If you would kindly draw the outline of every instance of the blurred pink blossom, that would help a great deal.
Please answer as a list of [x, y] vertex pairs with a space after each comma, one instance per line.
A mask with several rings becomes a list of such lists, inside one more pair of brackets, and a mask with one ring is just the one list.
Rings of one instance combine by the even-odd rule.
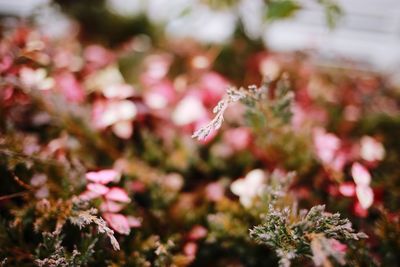
[[200, 239], [204, 238], [206, 237], [208, 232], [206, 228], [200, 225], [195, 225], [191, 230], [189, 233], [188, 237], [189, 239], [194, 241]]
[[223, 138], [226, 143], [231, 146], [234, 150], [238, 151], [243, 150], [247, 148], [251, 142], [251, 134], [249, 129], [245, 127], [240, 127], [238, 128], [232, 129], [228, 129], [228, 130], [224, 132], [224, 134]]
[[332, 163], [336, 155], [336, 154], [340, 147], [341, 143], [340, 139], [335, 135], [331, 133], [327, 133], [325, 129], [319, 128], [315, 128], [313, 132], [313, 140], [317, 155], [323, 163], [328, 165]]
[[142, 224], [141, 220], [135, 217], [131, 216], [127, 216], [128, 223], [131, 228], [136, 228], [141, 226]]
[[108, 101], [96, 101], [93, 106], [93, 117], [94, 123], [96, 127], [102, 129], [111, 126], [114, 133], [119, 137], [125, 139], [129, 139], [133, 132], [133, 126], [132, 121], [136, 116], [138, 112], [136, 106], [132, 101], [128, 100], [110, 100]]
[[20, 75], [21, 83], [29, 89], [48, 90], [53, 88], [54, 84], [54, 80], [50, 77], [48, 77], [45, 69], [41, 68], [34, 70], [30, 68], [26, 67], [22, 67], [20, 71]]
[[135, 92], [135, 90], [131, 85], [123, 83], [116, 83], [118, 84], [114, 84], [106, 85], [102, 90], [104, 96], [109, 99], [125, 99], [134, 96]]
[[198, 245], [194, 242], [189, 242], [185, 244], [183, 250], [185, 254], [186, 255], [192, 257], [194, 257], [196, 254], [198, 249]]
[[371, 176], [369, 172], [364, 166], [357, 162], [355, 162], [352, 166], [351, 172], [354, 180], [356, 184], [356, 194], [361, 208], [366, 210], [367, 209], [373, 204], [374, 199], [374, 195], [373, 191], [370, 186], [371, 178]]
[[152, 85], [151, 85], [149, 89], [145, 91], [143, 96], [145, 104], [151, 108], [154, 109], [161, 109], [165, 108], [169, 105], [174, 102], [176, 98], [176, 94], [175, 89], [170, 81], [165, 80]]
[[73, 74], [66, 72], [65, 72], [58, 74], [55, 78], [56, 84], [62, 93], [66, 98], [68, 100], [72, 102], [76, 102], [78, 103], [82, 102], [85, 98], [85, 95], [84, 90], [79, 83]]
[[87, 62], [95, 69], [103, 67], [113, 61], [114, 57], [112, 53], [103, 47], [99, 45], [91, 45], [87, 47], [86, 47], [84, 51], [84, 57]]
[[175, 108], [172, 114], [172, 120], [176, 125], [181, 126], [193, 123], [201, 120], [207, 117], [207, 110], [199, 99], [192, 96], [187, 96], [180, 101]]
[[357, 162], [354, 162], [351, 169], [352, 176], [357, 186], [358, 185], [369, 185], [371, 181], [371, 176], [369, 172], [364, 166]]
[[212, 182], [214, 183], [210, 183], [206, 186], [205, 191], [206, 196], [210, 201], [214, 201], [216, 202], [222, 199], [223, 198], [225, 189], [224, 188], [219, 182]]
[[222, 98], [226, 91], [229, 85], [228, 81], [221, 75], [215, 72], [210, 72], [206, 73], [202, 76], [199, 84], [199, 88], [201, 93], [201, 98], [203, 103], [209, 106], [213, 106]]
[[107, 170], [103, 170], [96, 172], [90, 172], [86, 173], [86, 178], [91, 181], [94, 182], [98, 183], [105, 184], [112, 182], [114, 182], [118, 180], [120, 176], [120, 173], [112, 169], [105, 169]]
[[335, 239], [330, 239], [331, 245], [332, 247], [335, 251], [345, 253], [347, 250], [347, 245], [342, 243], [339, 241]]
[[351, 182], [346, 182], [339, 185], [339, 191], [342, 195], [347, 197], [351, 197], [355, 195], [355, 185]]

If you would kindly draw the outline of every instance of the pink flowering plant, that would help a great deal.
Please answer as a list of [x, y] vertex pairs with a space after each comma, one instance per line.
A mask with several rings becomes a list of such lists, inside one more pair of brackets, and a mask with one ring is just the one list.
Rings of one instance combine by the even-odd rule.
[[[225, 45], [206, 46], [193, 40], [167, 37], [160, 28], [145, 19], [133, 22], [143, 28], [127, 29], [118, 21], [121, 31], [110, 31], [105, 18], [116, 18], [116, 14], [102, 13], [102, 3], [96, 15], [90, 10], [83, 14], [99, 24], [91, 23], [91, 32], [81, 14], [82, 2], [58, 1], [62, 10], [80, 21], [80, 33], [76, 28], [60, 39], [49, 38], [28, 22], [6, 23], [1, 29], [0, 52], [0, 243], [0, 262], [2, 266], [321, 266], [398, 266], [400, 241], [400, 195], [398, 163], [400, 159], [399, 124], [400, 100], [397, 87], [388, 81], [384, 75], [356, 70], [323, 68], [306, 55], [269, 52], [240, 31]], [[299, 8], [293, 1], [267, 1], [277, 5], [287, 5], [292, 13]], [[221, 1], [216, 10], [234, 5], [237, 1]], [[201, 1], [212, 6], [218, 1]]]

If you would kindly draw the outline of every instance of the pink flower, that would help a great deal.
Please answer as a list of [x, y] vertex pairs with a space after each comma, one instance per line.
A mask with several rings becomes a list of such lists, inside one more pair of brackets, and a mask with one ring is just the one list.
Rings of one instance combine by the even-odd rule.
[[115, 213], [119, 212], [123, 209], [123, 205], [120, 204], [113, 201], [105, 200], [105, 201], [101, 203], [100, 208], [101, 211], [104, 212], [108, 212]]
[[172, 114], [172, 120], [176, 125], [181, 126], [193, 123], [201, 120], [207, 117], [207, 111], [202, 103], [198, 98], [191, 96], [187, 96], [181, 100], [175, 108]]
[[336, 251], [344, 253], [347, 251], [347, 245], [342, 243], [335, 239], [329, 239], [331, 243], [332, 248]]
[[208, 184], [205, 189], [205, 193], [207, 198], [211, 201], [215, 201], [216, 202], [222, 199], [223, 198], [225, 189], [223, 187], [219, 182], [214, 182], [209, 184]]
[[347, 197], [351, 197], [355, 195], [355, 185], [353, 183], [349, 182], [346, 182], [339, 185], [339, 191], [342, 195]]
[[130, 227], [132, 228], [136, 228], [141, 226], [141, 219], [131, 216], [127, 216], [127, 219]]
[[84, 90], [78, 82], [74, 75], [70, 73], [66, 72], [64, 72], [56, 76], [55, 80], [57, 85], [63, 94], [66, 98], [68, 100], [72, 102], [76, 102], [79, 103], [83, 101], [85, 97]]
[[93, 110], [93, 117], [94, 123], [97, 128], [103, 129], [112, 126], [112, 130], [117, 136], [121, 138], [126, 139], [130, 138], [133, 132], [133, 127], [132, 120], [137, 116], [138, 110], [136, 106], [132, 101], [128, 100], [116, 100], [112, 101], [98, 101], [94, 103]]
[[150, 89], [145, 91], [143, 96], [145, 104], [149, 107], [153, 109], [162, 109], [166, 107], [176, 100], [176, 94], [175, 89], [170, 81], [162, 81], [160, 82], [159, 82], [154, 85], [152, 85]]
[[354, 213], [358, 216], [362, 218], [364, 218], [368, 216], [368, 211], [361, 206], [360, 202], [355, 202], [355, 204], [353, 208], [354, 208]]
[[358, 200], [360, 204], [363, 209], [367, 209], [373, 204], [374, 196], [373, 190], [368, 186], [357, 186], [356, 189], [356, 193]]
[[356, 163], [353, 163], [351, 170], [352, 176], [357, 186], [358, 185], [369, 185], [371, 181], [371, 176], [369, 172], [364, 166], [359, 163], [355, 162]]
[[373, 204], [374, 196], [373, 190], [371, 189], [370, 184], [371, 180], [371, 176], [367, 169], [362, 165], [356, 162], [352, 166], [351, 173], [352, 171], [353, 180], [355, 181], [356, 185], [356, 195], [360, 205], [362, 209], [366, 210], [367, 209]]
[[88, 190], [84, 192], [78, 196], [83, 200], [89, 201], [90, 200], [96, 198], [100, 196], [98, 193], [91, 191]]
[[200, 239], [204, 238], [206, 237], [208, 232], [206, 228], [200, 225], [195, 225], [191, 230], [189, 233], [188, 237], [189, 239], [194, 241]]
[[231, 129], [227, 130], [224, 134], [224, 141], [234, 149], [238, 151], [243, 150], [247, 148], [251, 141], [251, 136], [249, 128], [241, 127], [239, 128]]
[[326, 133], [326, 130], [321, 128], [315, 128], [313, 134], [313, 140], [317, 155], [323, 163], [328, 165], [331, 164], [335, 157], [338, 150], [339, 150], [341, 143], [339, 138], [335, 135], [331, 133]]
[[109, 192], [109, 188], [101, 184], [95, 183], [90, 183], [88, 184], [87, 185], [87, 189], [92, 192], [96, 193], [100, 196], [101, 195], [107, 194], [105, 193]]
[[102, 90], [103, 94], [106, 98], [113, 99], [125, 99], [131, 97], [135, 94], [135, 90], [134, 89], [131, 85], [123, 83], [116, 83], [118, 84], [114, 84], [106, 85]]
[[146, 63], [145, 61], [146, 69], [142, 78], [145, 83], [152, 83], [160, 80], [164, 78], [167, 74], [169, 70], [172, 60], [170, 56], [166, 54], [164, 55], [153, 55], [146, 58]]
[[122, 189], [118, 187], [112, 187], [107, 193], [105, 196], [106, 199], [121, 202], [128, 203], [131, 201], [129, 197], [126, 192]]
[[121, 214], [107, 213], [103, 213], [103, 216], [104, 218], [110, 226], [113, 229], [120, 234], [129, 235], [130, 231], [130, 226], [127, 217]]
[[87, 47], [86, 47], [84, 51], [84, 57], [93, 67], [98, 68], [104, 67], [112, 61], [114, 57], [110, 51], [99, 45], [91, 45]]
[[194, 257], [196, 255], [198, 248], [197, 244], [194, 242], [190, 242], [186, 243], [183, 249], [185, 255], [192, 257]]
[[225, 93], [226, 90], [229, 85], [228, 81], [221, 75], [219, 73], [213, 72], [209, 72], [205, 74], [201, 77], [199, 88], [202, 89], [201, 93], [202, 101], [207, 105], [215, 105], [222, 97]]
[[112, 169], [105, 169], [107, 170], [103, 170], [96, 172], [90, 172], [86, 173], [86, 178], [91, 181], [94, 182], [98, 183], [105, 184], [112, 182], [114, 182], [118, 180], [120, 176], [120, 173]]
[[21, 83], [29, 89], [48, 90], [54, 87], [54, 80], [50, 77], [47, 76], [46, 70], [42, 68], [34, 70], [26, 67], [23, 67], [20, 71], [20, 75]]

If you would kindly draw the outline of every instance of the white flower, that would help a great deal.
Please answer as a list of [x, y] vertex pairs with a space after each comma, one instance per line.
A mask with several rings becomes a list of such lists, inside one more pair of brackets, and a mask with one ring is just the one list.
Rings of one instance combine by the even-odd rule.
[[374, 196], [373, 190], [371, 189], [370, 184], [371, 180], [371, 176], [369, 172], [364, 166], [359, 163], [355, 162], [352, 166], [351, 172], [352, 174], [353, 179], [356, 185], [356, 195], [358, 200], [360, 204], [363, 209], [367, 209], [373, 204]]
[[172, 115], [172, 119], [175, 124], [180, 126], [185, 125], [196, 122], [197, 121], [207, 116], [207, 112], [204, 106], [199, 99], [196, 98], [192, 96], [188, 96], [181, 100], [176, 107]]
[[54, 85], [54, 81], [52, 78], [48, 77], [47, 76], [46, 70], [42, 68], [34, 70], [26, 67], [23, 67], [20, 72], [20, 76], [22, 84], [30, 89], [30, 88], [34, 88], [40, 90], [47, 90], [51, 89]]
[[363, 136], [360, 143], [361, 143], [360, 154], [361, 158], [367, 161], [379, 161], [383, 159], [385, 155], [385, 150], [382, 144], [373, 138], [369, 136]]
[[260, 190], [265, 182], [266, 176], [264, 171], [260, 169], [256, 169], [251, 171], [243, 178], [238, 179], [232, 183], [230, 188], [233, 193], [238, 196], [242, 205], [246, 207], [250, 207], [252, 203], [254, 197], [260, 194]]

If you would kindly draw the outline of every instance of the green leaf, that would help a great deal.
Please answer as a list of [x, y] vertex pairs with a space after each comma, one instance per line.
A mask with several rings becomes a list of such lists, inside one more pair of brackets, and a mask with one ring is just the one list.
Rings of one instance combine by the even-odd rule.
[[289, 0], [271, 0], [273, 1], [269, 1], [269, 4], [267, 10], [267, 19], [270, 20], [274, 20], [291, 17], [294, 13], [300, 9], [301, 7], [297, 2]]

